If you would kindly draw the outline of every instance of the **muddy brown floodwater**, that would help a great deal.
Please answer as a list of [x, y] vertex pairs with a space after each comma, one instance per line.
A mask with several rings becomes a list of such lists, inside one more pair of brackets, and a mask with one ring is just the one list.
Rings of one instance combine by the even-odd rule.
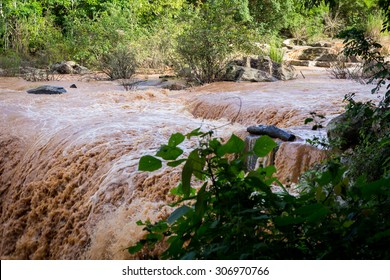
[[[201, 126], [205, 130], [221, 127], [216, 130], [217, 136], [226, 137], [233, 132], [245, 137], [245, 126], [257, 124], [274, 124], [292, 131], [303, 139], [314, 134], [302, 123], [312, 110], [333, 117], [343, 111], [342, 97], [351, 91], [356, 92], [358, 99], [374, 98], [370, 93], [371, 86], [365, 86], [351, 81], [330, 79], [324, 70], [314, 69], [302, 69], [306, 79], [301, 78], [293, 81], [269, 83], [216, 83], [184, 91], [169, 91], [155, 86], [159, 81], [146, 83], [137, 91], [127, 92], [115, 82], [99, 81], [79, 81], [77, 77], [67, 77], [60, 81], [41, 83], [27, 82], [18, 78], [0, 78], [0, 195], [1, 199], [0, 252], [1, 259], [126, 259], [131, 258], [124, 249], [142, 236], [142, 228], [135, 225], [135, 221], [149, 219], [154, 220], [167, 215], [172, 209], [164, 205], [170, 200], [169, 191], [179, 180], [180, 169], [168, 171], [164, 169], [151, 173], [137, 172], [138, 159], [143, 155], [153, 153], [175, 132], [185, 133]], [[323, 152], [302, 143], [285, 143], [281, 145], [275, 161], [280, 179], [285, 182], [294, 181], [307, 166], [323, 158]], [[29, 95], [25, 91], [43, 84], [64, 86], [68, 92], [61, 95]], [[197, 143], [190, 141], [184, 149], [189, 149]], [[78, 84], [76, 89], [68, 88], [73, 83]]]

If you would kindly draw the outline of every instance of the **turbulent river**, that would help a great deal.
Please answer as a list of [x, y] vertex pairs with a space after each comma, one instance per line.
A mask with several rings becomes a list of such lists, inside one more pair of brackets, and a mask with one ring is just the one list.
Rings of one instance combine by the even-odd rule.
[[[227, 137], [232, 133], [245, 137], [245, 126], [259, 124], [272, 124], [291, 131], [303, 139], [313, 136], [310, 127], [302, 124], [312, 110], [330, 119], [343, 111], [343, 96], [350, 92], [356, 92], [358, 99], [375, 98], [369, 93], [372, 86], [362, 85], [352, 81], [330, 79], [324, 69], [301, 69], [304, 75], [293, 81], [267, 83], [215, 83], [183, 91], [171, 91], [154, 86], [152, 80], [135, 91], [126, 91], [115, 82], [77, 80], [79, 77], [66, 77], [60, 81], [41, 83], [28, 82], [18, 78], [0, 78], [0, 226], [0, 259], [127, 259], [132, 257], [124, 250], [142, 236], [142, 228], [135, 224], [137, 220], [154, 219], [165, 216], [173, 210], [164, 205], [172, 199], [168, 192], [179, 180], [180, 169], [147, 173], [137, 171], [138, 160], [142, 155], [154, 153], [175, 132], [186, 133], [201, 126], [203, 130], [216, 129], [216, 136]], [[323, 157], [323, 152], [301, 142], [283, 143], [280, 147], [275, 160], [279, 178], [284, 182], [295, 182], [300, 173], [309, 166]], [[64, 86], [68, 92], [60, 95], [29, 95], [25, 91], [43, 84]], [[77, 83], [77, 88], [69, 88], [72, 83]], [[188, 149], [195, 143], [188, 143]]]

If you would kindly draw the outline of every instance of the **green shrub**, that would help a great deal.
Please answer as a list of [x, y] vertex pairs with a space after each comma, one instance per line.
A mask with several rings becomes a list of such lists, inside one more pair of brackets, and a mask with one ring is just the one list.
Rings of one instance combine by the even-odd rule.
[[101, 69], [109, 78], [113, 80], [120, 79], [129, 79], [135, 74], [136, 66], [137, 65], [135, 56], [133, 52], [127, 48], [120, 45], [119, 47], [104, 55], [103, 55], [101, 63]]
[[366, 21], [365, 22], [364, 26], [365, 34], [366, 37], [369, 37], [375, 40], [379, 40], [379, 39], [381, 35], [381, 31], [383, 27], [384, 18], [383, 13], [379, 12], [378, 12], [374, 14], [369, 14]]
[[251, 32], [246, 24], [245, 20], [240, 18], [240, 12], [230, 1], [224, 0], [220, 0], [204, 4], [198, 12], [192, 13], [192, 18], [182, 34], [178, 38], [178, 52], [183, 62], [183, 67], [189, 67], [192, 71], [194, 79], [201, 83], [209, 83], [221, 79], [228, 63], [235, 55], [240, 50], [248, 49], [253, 46], [252, 41]]
[[7, 51], [7, 52], [0, 53], [0, 67], [3, 71], [2, 75], [5, 76], [13, 76], [17, 75], [20, 71], [20, 67], [22, 64], [22, 58], [15, 52], [11, 51]]
[[[183, 164], [181, 182], [171, 193], [178, 195], [177, 209], [167, 218], [154, 223], [138, 221], [138, 225], [143, 226], [146, 233], [143, 239], [128, 249], [130, 253], [135, 253], [143, 249], [161, 242], [166, 242], [168, 246], [160, 257], [170, 259], [388, 259], [390, 255], [390, 211], [390, 178], [384, 178], [368, 184], [361, 178], [355, 182], [349, 180], [347, 171], [338, 161], [329, 161], [319, 172], [312, 172], [301, 186], [301, 190], [298, 196], [291, 195], [273, 176], [275, 170], [274, 166], [263, 167], [247, 173], [244, 166], [245, 157], [243, 140], [234, 135], [224, 144], [220, 139], [212, 138], [212, 132], [202, 133], [198, 129], [186, 135], [178, 133], [173, 134], [166, 145], [162, 145], [156, 155], [142, 157], [139, 164], [139, 170], [152, 171], [160, 169], [164, 160], [167, 165], [173, 167]], [[269, 137], [263, 136], [257, 140], [253, 152], [260, 157], [267, 155], [276, 145]], [[199, 146], [189, 153], [188, 157], [180, 158], [184, 151], [178, 147], [185, 139], [195, 136], [199, 137]], [[280, 186], [280, 192], [272, 192], [271, 187], [274, 183]], [[193, 184], [201, 186], [195, 189]]]
[[284, 56], [285, 52], [284, 50], [275, 46], [271, 45], [269, 52], [269, 56], [273, 62], [280, 63], [284, 62], [283, 61]]

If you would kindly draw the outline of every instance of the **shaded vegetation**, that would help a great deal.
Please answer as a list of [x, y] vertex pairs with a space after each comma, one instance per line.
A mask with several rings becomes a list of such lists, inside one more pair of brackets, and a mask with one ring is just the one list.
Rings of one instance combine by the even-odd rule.
[[120, 45], [132, 49], [140, 68], [173, 68], [177, 70], [188, 67], [194, 72], [192, 77], [203, 82], [213, 81], [220, 77], [220, 69], [232, 55], [239, 53], [259, 54], [261, 50], [255, 47], [257, 43], [271, 43], [278, 48], [282, 38], [291, 36], [303, 41], [312, 41], [325, 36], [335, 36], [341, 32], [352, 28], [363, 30], [371, 36], [378, 36], [383, 21], [388, 22], [389, 17], [388, 0], [361, 0], [357, 1], [343, 0], [336, 1], [260, 0], [222, 0], [202, 1], [180, 0], [169, 1], [165, 0], [151, 1], [146, 0], [126, 1], [122, 0], [106, 1], [83, 0], [77, 1], [50, 0], [46, 1], [22, 0], [1, 0], [0, 5], [0, 68], [7, 69], [27, 66], [46, 67], [53, 63], [65, 60], [73, 60], [82, 65], [92, 68], [99, 69], [106, 55], [113, 52]]
[[[212, 132], [202, 133], [196, 130], [186, 135], [176, 134], [155, 155], [141, 158], [139, 170], [152, 171], [159, 169], [166, 160], [169, 167], [183, 164], [181, 184], [172, 192], [178, 196], [177, 209], [166, 219], [155, 223], [138, 221], [146, 232], [143, 239], [127, 250], [132, 254], [151, 247], [160, 242], [166, 242], [169, 246], [160, 257], [170, 259], [388, 259], [390, 255], [389, 243], [390, 229], [390, 117], [389, 113], [390, 95], [390, 68], [378, 50], [381, 46], [361, 28], [352, 27], [347, 33], [345, 55], [358, 55], [364, 58], [366, 66], [365, 70], [371, 81], [377, 83], [372, 93], [377, 94], [382, 86], [386, 87], [383, 97], [377, 105], [372, 102], [355, 102], [352, 94], [345, 97], [348, 102], [345, 115], [346, 121], [337, 128], [343, 130], [355, 120], [359, 119], [355, 144], [346, 151], [338, 150], [340, 143], [338, 139], [327, 144], [333, 155], [318, 168], [307, 172], [299, 183], [299, 193], [293, 196], [273, 176], [274, 166], [260, 167], [256, 171], [246, 172], [244, 165], [245, 159], [244, 142], [235, 135], [225, 142], [212, 137]], [[263, 136], [257, 140], [253, 151], [259, 158], [270, 152], [276, 145], [270, 138]], [[178, 146], [186, 138], [199, 137], [199, 146], [189, 153], [188, 157], [180, 158], [183, 152]], [[342, 1], [326, 1], [334, 14]], [[271, 186], [277, 184], [281, 191], [272, 191]], [[320, 1], [307, 1], [307, 4], [319, 5]], [[315, 121], [315, 113], [308, 121]], [[388, 16], [388, 1], [385, 11]]]
[[[144, 249], [144, 257], [151, 258], [145, 250], [161, 242], [166, 242], [168, 247], [160, 257], [170, 259], [388, 259], [390, 255], [389, 245], [390, 225], [390, 203], [389, 174], [373, 181], [369, 181], [362, 176], [353, 181], [349, 176], [348, 169], [337, 160], [329, 160], [320, 171], [308, 173], [301, 185], [299, 195], [291, 195], [272, 175], [276, 171], [273, 166], [261, 167], [254, 171], [246, 172], [244, 164], [246, 155], [243, 140], [234, 135], [224, 143], [219, 139], [212, 137], [212, 132], [203, 133], [196, 130], [186, 135], [178, 134], [172, 135], [167, 145], [163, 145], [155, 156], [146, 156], [140, 159], [139, 170], [152, 171], [161, 168], [163, 160], [169, 167], [183, 164], [181, 184], [171, 192], [178, 196], [177, 208], [168, 218], [155, 223], [138, 221], [138, 225], [143, 226], [146, 232], [145, 237], [132, 247], [128, 248], [130, 253], [136, 253]], [[267, 155], [276, 145], [270, 137], [263, 136], [257, 140], [253, 152], [260, 157]], [[183, 152], [178, 146], [186, 137], [190, 138], [195, 136], [199, 138], [199, 145], [187, 157], [181, 158]], [[271, 191], [272, 184], [279, 185], [280, 192]]]

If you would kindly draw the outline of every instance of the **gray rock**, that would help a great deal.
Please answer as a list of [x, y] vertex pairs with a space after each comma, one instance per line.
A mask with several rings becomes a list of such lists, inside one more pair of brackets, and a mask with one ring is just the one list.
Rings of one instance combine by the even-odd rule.
[[334, 118], [330, 121], [326, 127], [327, 134], [329, 141], [342, 150], [345, 150], [357, 144], [359, 137], [359, 131], [362, 125], [362, 118], [357, 118], [353, 119], [349, 118], [345, 113]]
[[290, 49], [291, 49], [295, 46], [301, 46], [306, 45], [306, 41], [301, 39], [291, 38], [289, 39], [287, 39], [283, 41], [282, 45], [287, 48]]
[[335, 61], [337, 58], [337, 53], [334, 49], [330, 48], [322, 47], [308, 47], [310, 48], [302, 49], [302, 50], [300, 54], [298, 56], [298, 60], [302, 60], [321, 61]]
[[315, 61], [314, 64], [317, 67], [329, 68], [331, 67], [331, 63], [333, 62], [327, 61]]
[[273, 69], [273, 76], [280, 80], [285, 81], [289, 80], [296, 79], [298, 75], [295, 69], [292, 65], [285, 63], [281, 63], [283, 64], [274, 64]]
[[184, 84], [177, 82], [172, 82], [174, 83], [169, 83], [163, 86], [162, 88], [171, 90], [172, 91], [179, 90], [183, 90], [187, 88], [188, 87]]
[[189, 67], [186, 67], [182, 68], [178, 71], [177, 76], [185, 78], [189, 78], [193, 76], [194, 75], [193, 70]]
[[27, 93], [34, 94], [60, 94], [68, 92], [62, 87], [58, 86], [45, 85], [34, 89], [27, 90]]
[[230, 81], [241, 81], [262, 82], [272, 82], [277, 80], [273, 77], [264, 71], [248, 67], [239, 66], [235, 65], [231, 65], [227, 68], [225, 76], [225, 80]]
[[306, 66], [306, 67], [310, 65], [310, 61], [306, 60], [291, 60], [289, 61], [290, 65], [295, 66]]
[[86, 74], [90, 73], [89, 69], [85, 67], [78, 64], [76, 64], [73, 68], [73, 73], [78, 74]]
[[334, 46], [334, 44], [330, 42], [324, 41], [320, 41], [310, 44], [309, 45], [309, 46], [316, 47], [323, 47], [330, 48]]
[[53, 64], [50, 68], [52, 72], [58, 73], [61, 74], [86, 74], [90, 72], [86, 67], [80, 65], [73, 61], [61, 61], [63, 62]]
[[258, 64], [257, 62], [258, 69], [267, 73], [275, 78], [279, 80], [284, 80], [282, 81], [291, 80], [297, 78], [297, 74], [295, 68], [291, 65], [288, 63], [278, 63], [274, 62], [267, 56], [260, 56], [258, 59]]

